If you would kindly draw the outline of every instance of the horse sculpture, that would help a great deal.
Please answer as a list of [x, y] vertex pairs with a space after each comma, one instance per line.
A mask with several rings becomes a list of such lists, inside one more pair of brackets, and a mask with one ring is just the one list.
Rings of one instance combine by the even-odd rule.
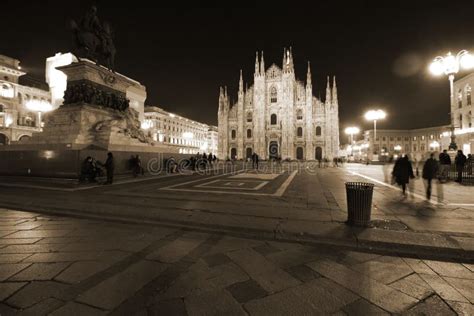
[[80, 26], [73, 20], [71, 20], [71, 27], [73, 31], [74, 41], [78, 50], [76, 55], [92, 60], [97, 64], [102, 64], [112, 71], [114, 70], [114, 65], [116, 50], [113, 41], [113, 33], [109, 23], [100, 24], [95, 16], [94, 25], [90, 27], [84, 27], [85, 22], [82, 22]]

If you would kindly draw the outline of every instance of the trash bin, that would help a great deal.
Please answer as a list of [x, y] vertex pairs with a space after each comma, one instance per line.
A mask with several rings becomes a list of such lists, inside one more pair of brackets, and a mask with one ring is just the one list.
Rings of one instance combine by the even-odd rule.
[[373, 191], [374, 184], [370, 183], [358, 182], [345, 182], [346, 190], [348, 213], [348, 218], [347, 222], [349, 225], [362, 226], [367, 226], [370, 222], [372, 201]]

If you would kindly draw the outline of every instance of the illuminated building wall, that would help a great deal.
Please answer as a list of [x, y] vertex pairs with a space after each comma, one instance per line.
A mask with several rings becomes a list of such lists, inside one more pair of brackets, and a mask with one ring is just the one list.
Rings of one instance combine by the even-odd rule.
[[474, 116], [472, 115], [473, 109], [472, 89], [474, 86], [474, 73], [470, 73], [454, 82], [454, 101], [451, 110], [451, 114], [454, 119], [455, 132], [456, 138], [456, 143], [459, 149], [463, 150], [465, 154], [474, 153]]
[[21, 70], [20, 61], [6, 56], [0, 55], [0, 145], [3, 145], [18, 141], [23, 141], [29, 139], [33, 133], [41, 131], [41, 111], [45, 112], [51, 109], [51, 97], [50, 92], [36, 88], [23, 85], [20, 85], [18, 79], [27, 73]]
[[[168, 145], [178, 147], [178, 152], [186, 154], [207, 153], [211, 152], [217, 155], [217, 148], [213, 144], [209, 144], [209, 125], [198, 122], [166, 111], [160, 107], [152, 106], [146, 106], [144, 115], [145, 119], [141, 127], [152, 137], [154, 141]], [[216, 138], [211, 138], [216, 142]]]

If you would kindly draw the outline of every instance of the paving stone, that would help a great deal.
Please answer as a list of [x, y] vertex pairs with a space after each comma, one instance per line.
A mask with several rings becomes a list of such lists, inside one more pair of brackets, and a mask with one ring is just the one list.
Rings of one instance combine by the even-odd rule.
[[265, 256], [269, 254], [270, 254], [281, 251], [281, 250], [267, 243], [254, 247], [253, 248], [253, 249], [262, 255]]
[[474, 280], [474, 273], [461, 264], [460, 263], [446, 262], [427, 260], [423, 261], [433, 270], [440, 276], [445, 276], [449, 277], [469, 279]]
[[48, 237], [60, 237], [65, 235], [71, 232], [70, 230], [29, 230], [27, 231], [19, 231], [12, 234], [10, 234], [5, 238], [29, 238]]
[[421, 260], [417, 259], [407, 258], [403, 258], [403, 262], [404, 261], [412, 268], [414, 272], [418, 273], [435, 275], [436, 273], [428, 266]]
[[267, 296], [261, 299], [252, 300], [243, 305], [248, 314], [257, 316], [264, 315], [318, 315], [317, 311], [313, 305], [308, 302], [304, 301], [304, 299], [296, 294], [292, 289], [288, 289], [281, 292]]
[[189, 316], [200, 315], [224, 315], [228, 316], [239, 315], [246, 315], [239, 304], [238, 304], [226, 290], [215, 290], [213, 291], [196, 293], [185, 298], [186, 309]]
[[456, 313], [452, 311], [446, 303], [445, 303], [439, 296], [435, 295], [428, 298], [424, 301], [421, 302], [403, 314], [409, 316], [427, 315], [434, 316], [456, 316]]
[[264, 289], [270, 293], [280, 291], [286, 288], [298, 285], [301, 283], [289, 274], [279, 268], [252, 249], [243, 249], [227, 253], [229, 254], [227, 255], [242, 268], [249, 276], [260, 284]]
[[389, 315], [389, 313], [388, 313], [377, 306], [370, 303], [366, 300], [364, 299], [360, 299], [356, 301], [347, 305], [343, 308], [343, 310], [347, 315], [356, 316], [364, 316]]
[[229, 236], [225, 236], [215, 244], [208, 252], [209, 254], [218, 253], [224, 253], [236, 250], [243, 249], [260, 245], [264, 243], [263, 241], [250, 239], [238, 238]]
[[147, 256], [147, 259], [159, 261], [165, 263], [173, 263], [178, 261], [210, 237], [210, 235], [208, 234], [190, 232], [185, 234], [177, 239], [167, 244], [161, 248]]
[[18, 311], [18, 310], [11, 307], [5, 304], [1, 303], [0, 304], [0, 315], [7, 315], [5, 316], [13, 315], [17, 315]]
[[96, 261], [100, 260], [109, 261], [115, 261], [120, 260], [129, 255], [129, 253], [118, 251], [103, 251], [99, 252], [66, 252], [44, 253], [36, 253], [22, 261], [25, 262], [63, 262], [86, 261]]
[[78, 297], [76, 301], [100, 308], [102, 309], [111, 310], [117, 306], [152, 280], [165, 270], [166, 265], [148, 261], [140, 261], [129, 267], [123, 271], [105, 280], [87, 291]]
[[70, 264], [68, 263], [36, 263], [23, 270], [19, 273], [10, 278], [9, 280], [14, 281], [22, 281], [43, 280], [51, 280], [62, 271]]
[[291, 267], [285, 270], [289, 273], [289, 274], [303, 282], [305, 282], [321, 277], [321, 275], [312, 269], [305, 265], [301, 265], [297, 266]]
[[448, 277], [444, 277], [445, 282], [446, 281], [455, 288], [466, 298], [473, 304], [474, 304], [474, 281], [469, 279], [452, 278]]
[[15, 263], [20, 262], [24, 259], [32, 255], [30, 254], [0, 254], [0, 264], [7, 263]]
[[96, 315], [103, 315], [107, 314], [103, 311], [86, 305], [75, 302], [68, 302], [68, 303], [51, 313], [48, 315], [53, 316], [58, 316], [62, 315], [66, 316], [79, 315], [95, 316]]
[[203, 259], [207, 264], [210, 268], [211, 268], [218, 265], [225, 264], [232, 261], [231, 260], [227, 255], [220, 253], [216, 253], [218, 254], [213, 254], [203, 257]]
[[25, 282], [2, 282], [4, 283], [0, 283], [0, 301], [3, 301], [17, 291], [22, 287], [28, 283]]
[[76, 262], [74, 263], [55, 277], [55, 280], [67, 283], [78, 283], [107, 268], [111, 265], [111, 263], [90, 261], [90, 262], [84, 261], [86, 262]]
[[248, 281], [236, 283], [229, 286], [227, 289], [232, 295], [239, 303], [245, 303], [251, 300], [258, 299], [267, 296], [268, 294], [258, 283], [253, 280], [248, 280]]
[[50, 298], [43, 300], [36, 304], [26, 309], [22, 310], [21, 315], [31, 316], [44, 315], [49, 315], [49, 313], [59, 308], [63, 305], [64, 305], [64, 302], [58, 299], [54, 298]]
[[379, 297], [373, 300], [373, 303], [379, 306], [385, 310], [395, 314], [399, 314], [405, 311], [415, 305], [419, 300], [416, 299], [408, 295], [401, 292], [395, 290], [391, 292], [386, 295]]
[[474, 264], [471, 264], [463, 263], [463, 267], [464, 266], [470, 270], [470, 271], [474, 272]]
[[21, 238], [17, 239], [11, 238], [1, 238], [0, 241], [0, 245], [9, 245], [14, 244], [18, 245], [23, 244], [32, 244], [37, 242], [42, 239], [40, 238]]
[[421, 300], [427, 297], [433, 293], [433, 290], [425, 286], [420, 285], [416, 283], [411, 282], [409, 278], [405, 278], [390, 284], [390, 288], [391, 287], [408, 295], [419, 300]]
[[2, 249], [0, 249], [0, 253], [4, 254], [13, 253], [39, 253], [46, 252], [44, 253], [54, 252], [60, 250], [60, 249], [65, 247], [67, 245], [61, 244], [25, 244], [23, 245], [9, 245], [6, 247]]
[[37, 222], [24, 222], [13, 226], [11, 227], [17, 230], [29, 230], [34, 229], [40, 226], [41, 226], [41, 224]]
[[474, 304], [464, 303], [451, 301], [447, 301], [447, 302], [456, 313], [460, 316], [470, 316], [474, 315]]
[[70, 243], [62, 248], [61, 247], [61, 251], [68, 252], [96, 251], [113, 250], [118, 250], [130, 252], [138, 252], [149, 245], [151, 242], [143, 241], [124, 241], [112, 240], [107, 242], [101, 241], [85, 242], [81, 241], [81, 242]]
[[397, 265], [373, 260], [351, 266], [351, 268], [360, 272], [368, 276], [385, 284], [389, 284], [406, 276], [414, 272], [413, 270], [406, 265]]
[[277, 253], [273, 253], [266, 256], [267, 259], [273, 262], [283, 269], [287, 269], [292, 267], [297, 266], [316, 260], [321, 257], [318, 253], [314, 253], [304, 249], [293, 249], [291, 250], [285, 250]]
[[[7, 238], [7, 236], [12, 234], [18, 231], [16, 230], [0, 230], [0, 237], [4, 237]], [[23, 237], [19, 237], [17, 238], [21, 238]]]
[[10, 305], [21, 308], [26, 308], [38, 303], [46, 299], [51, 298], [58, 298], [58, 296], [68, 288], [68, 286], [57, 282], [49, 281], [34, 281], [25, 286], [19, 291], [9, 298], [6, 302]]
[[456, 240], [458, 242], [462, 249], [469, 251], [474, 251], [474, 238], [466, 237], [461, 237], [453, 236], [452, 238]]
[[355, 293], [360, 296], [372, 302], [382, 297], [386, 296], [395, 290], [382, 283], [372, 279], [367, 276], [350, 269], [343, 265], [326, 259], [325, 259], [307, 264], [308, 266], [322, 275], [330, 279]]
[[360, 263], [372, 260], [381, 256], [378, 254], [366, 253], [362, 252], [350, 251], [346, 251], [348, 252], [344, 252], [345, 258], [344, 257], [344, 262], [351, 263]]
[[28, 267], [31, 264], [21, 263], [8, 263], [6, 264], [0, 264], [0, 281], [3, 281], [7, 279], [13, 275]]
[[161, 301], [154, 305], [148, 308], [148, 315], [153, 316], [173, 315], [174, 316], [187, 316], [186, 307], [183, 299], [179, 298], [165, 301]]
[[77, 242], [81, 240], [81, 237], [49, 237], [47, 238], [42, 238], [36, 243], [39, 244], [57, 244], [55, 243], [63, 244], [67, 244]]
[[468, 300], [465, 298], [454, 288], [443, 279], [436, 275], [428, 275], [420, 274], [420, 276], [443, 300], [448, 300], [468, 303]]

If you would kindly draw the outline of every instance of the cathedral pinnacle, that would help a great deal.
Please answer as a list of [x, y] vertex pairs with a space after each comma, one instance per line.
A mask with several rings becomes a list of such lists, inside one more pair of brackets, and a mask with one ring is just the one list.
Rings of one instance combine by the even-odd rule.
[[242, 69], [240, 69], [240, 73], [239, 86], [239, 92], [243, 92], [243, 80]]
[[263, 51], [261, 51], [261, 55], [260, 70], [260, 74], [262, 77], [265, 73], [265, 71], [264, 56]]
[[258, 50], [256, 53], [255, 68], [255, 74], [253, 75], [258, 76], [259, 74], [259, 67], [258, 54]]
[[308, 61], [307, 77], [307, 86], [310, 86], [312, 83], [311, 79], [311, 75], [310, 62]]

